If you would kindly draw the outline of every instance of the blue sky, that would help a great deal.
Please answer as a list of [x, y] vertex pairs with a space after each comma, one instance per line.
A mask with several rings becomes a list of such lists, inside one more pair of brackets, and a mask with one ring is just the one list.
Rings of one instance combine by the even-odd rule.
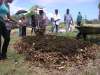
[[86, 15], [87, 19], [97, 19], [98, 17], [98, 7], [97, 9], [98, 3], [100, 0], [14, 0], [14, 1], [11, 5], [11, 14], [13, 14], [18, 10], [23, 9], [27, 10], [33, 5], [38, 5], [43, 6], [46, 12], [48, 17], [49, 17], [53, 14], [51, 13], [54, 13], [54, 9], [59, 9], [59, 13], [61, 16], [61, 17], [63, 21], [63, 16], [67, 8], [71, 9], [70, 10], [70, 14], [71, 13], [74, 19], [76, 19], [78, 11], [79, 13], [79, 10], [82, 14], [84, 18]]

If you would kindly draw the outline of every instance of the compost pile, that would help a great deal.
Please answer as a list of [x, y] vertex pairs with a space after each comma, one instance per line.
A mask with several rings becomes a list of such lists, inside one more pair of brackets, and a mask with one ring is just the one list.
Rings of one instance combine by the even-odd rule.
[[85, 65], [90, 60], [94, 60], [96, 58], [96, 54], [100, 49], [100, 47], [97, 45], [89, 42], [78, 40], [72, 38], [68, 38], [63, 36], [49, 35], [45, 35], [43, 36], [28, 36], [18, 41], [14, 44], [14, 47], [18, 53], [23, 54], [25, 55], [25, 59], [32, 62], [33, 63], [37, 64], [35, 65], [40, 65], [40, 64], [44, 66], [45, 67], [49, 68], [64, 69], [68, 67], [81, 65]]

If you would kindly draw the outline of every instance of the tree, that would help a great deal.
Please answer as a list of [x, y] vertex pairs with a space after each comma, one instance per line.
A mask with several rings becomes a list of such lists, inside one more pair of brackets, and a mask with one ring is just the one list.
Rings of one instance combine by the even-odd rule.
[[29, 17], [30, 16], [35, 13], [35, 10], [39, 9], [37, 8], [42, 8], [44, 7], [37, 5], [32, 6], [29, 10], [29, 12], [25, 15]]
[[33, 6], [28, 10], [33, 11], [39, 8], [43, 8], [42, 7], [38, 5], [35, 5]]

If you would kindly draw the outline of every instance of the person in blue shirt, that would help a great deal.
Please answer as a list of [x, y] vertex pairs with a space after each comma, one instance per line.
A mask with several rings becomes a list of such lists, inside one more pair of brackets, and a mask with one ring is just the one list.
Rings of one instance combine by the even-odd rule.
[[[12, 3], [13, 0], [0, 0], [0, 61], [2, 59], [3, 60], [7, 58], [7, 50], [10, 40], [10, 36], [9, 31], [8, 31], [6, 26], [6, 22], [8, 19], [13, 21], [10, 17], [9, 3]], [[4, 39], [3, 45], [1, 48], [1, 35]]]
[[77, 26], [81, 26], [82, 20], [82, 16], [80, 12], [78, 12], [77, 21]]
[[[80, 12], [78, 12], [77, 21], [77, 26], [81, 26], [82, 22], [82, 16]], [[84, 35], [80, 30], [77, 35], [76, 39], [80, 39], [81, 36], [83, 36], [86, 41], [86, 35]]]

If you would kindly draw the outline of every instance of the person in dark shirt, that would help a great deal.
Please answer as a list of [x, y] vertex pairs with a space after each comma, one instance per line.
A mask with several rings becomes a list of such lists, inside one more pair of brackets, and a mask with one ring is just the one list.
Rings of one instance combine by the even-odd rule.
[[[7, 29], [5, 20], [9, 19], [13, 21], [10, 16], [9, 3], [12, 3], [13, 0], [0, 0], [0, 61], [2, 59], [3, 60], [7, 58], [7, 50], [10, 40], [10, 34], [8, 33], [10, 33]], [[1, 48], [1, 36], [3, 36], [4, 40], [3, 46]]]
[[[81, 12], [78, 12], [77, 21], [77, 26], [82, 26], [82, 17]], [[85, 33], [84, 33], [80, 31], [79, 31], [76, 38], [79, 39], [80, 39], [82, 35], [84, 38], [84, 40], [86, 40], [86, 36]]]
[[34, 30], [35, 33], [37, 22], [37, 14], [33, 14], [32, 16], [31, 14], [31, 24], [32, 28], [31, 33], [32, 34]]
[[77, 26], [81, 26], [82, 20], [82, 16], [80, 12], [78, 12], [77, 21]]

